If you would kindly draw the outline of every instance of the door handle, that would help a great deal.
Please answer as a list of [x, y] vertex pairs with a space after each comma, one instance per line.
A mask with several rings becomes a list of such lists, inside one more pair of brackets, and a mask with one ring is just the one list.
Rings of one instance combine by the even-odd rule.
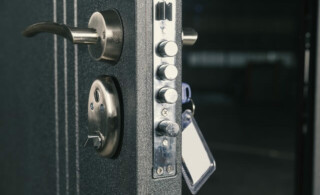
[[67, 25], [50, 22], [41, 22], [29, 26], [24, 30], [22, 34], [26, 37], [32, 37], [38, 34], [43, 32], [55, 34], [63, 37], [69, 40], [74, 44], [95, 44], [98, 42], [99, 36], [95, 29], [89, 28], [80, 28], [67, 26]]
[[117, 11], [112, 9], [113, 10], [109, 10], [98, 12], [93, 13], [90, 19], [88, 24], [88, 28], [71, 27], [67, 25], [50, 22], [42, 22], [31, 25], [26, 28], [22, 33], [26, 37], [32, 37], [40, 33], [50, 33], [58, 35], [63, 37], [69, 40], [74, 44], [88, 44], [89, 52], [92, 58], [98, 61], [101, 60], [116, 62], [119, 60], [122, 51], [123, 43], [123, 27], [120, 15]]

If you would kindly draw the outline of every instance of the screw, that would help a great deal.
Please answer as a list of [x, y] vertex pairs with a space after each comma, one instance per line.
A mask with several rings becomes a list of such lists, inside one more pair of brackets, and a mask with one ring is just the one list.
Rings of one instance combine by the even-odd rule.
[[162, 115], [166, 117], [168, 114], [168, 110], [167, 109], [163, 109], [161, 113], [162, 113]]
[[162, 175], [164, 171], [162, 167], [158, 167], [157, 169], [157, 173], [158, 175]]
[[104, 111], [104, 105], [102, 103], [100, 106], [100, 111]]
[[94, 109], [93, 103], [90, 103], [90, 106], [91, 110], [95, 110]]
[[168, 146], [168, 140], [166, 139], [164, 139], [162, 143], [164, 146]]
[[172, 173], [173, 171], [173, 166], [172, 165], [168, 165], [167, 167], [167, 171], [168, 173]]

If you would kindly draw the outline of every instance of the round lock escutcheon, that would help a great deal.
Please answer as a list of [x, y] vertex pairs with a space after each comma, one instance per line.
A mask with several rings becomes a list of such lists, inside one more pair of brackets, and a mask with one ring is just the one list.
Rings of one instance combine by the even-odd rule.
[[119, 92], [117, 88], [116, 82], [114, 78], [107, 76], [103, 76], [95, 80], [92, 85], [90, 90], [88, 104], [88, 114], [89, 130], [88, 139], [92, 139], [93, 146], [101, 156], [110, 158], [114, 156], [118, 148], [122, 126], [121, 121], [121, 108]]
[[93, 13], [88, 23], [88, 27], [96, 30], [96, 32], [99, 36], [99, 40], [98, 40], [97, 44], [92, 44], [88, 46], [91, 57], [97, 61], [102, 60], [117, 62], [119, 58], [122, 51], [123, 43], [123, 28], [121, 18], [119, 14], [116, 10], [113, 9], [109, 10]]

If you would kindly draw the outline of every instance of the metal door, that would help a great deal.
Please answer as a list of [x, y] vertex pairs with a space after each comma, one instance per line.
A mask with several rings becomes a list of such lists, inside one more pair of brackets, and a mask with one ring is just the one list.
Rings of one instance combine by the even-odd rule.
[[[161, 194], [181, 194], [181, 135], [177, 136], [177, 172], [175, 176], [158, 179], [153, 178], [153, 65], [153, 15], [154, 6], [152, 1], [144, 0], [75, 0], [71, 1], [61, 0], [35, 0], [31, 1], [15, 0], [2, 0], [0, 4], [0, 19], [1, 23], [0, 36], [1, 47], [0, 58], [0, 87], [1, 91], [0, 128], [1, 133], [0, 140], [0, 171], [2, 179], [0, 190], [2, 194]], [[123, 49], [119, 60], [115, 65], [108, 62], [93, 61], [88, 52], [87, 46], [79, 45], [74, 45], [59, 37], [45, 34], [29, 39], [22, 36], [21, 32], [26, 26], [41, 21], [51, 21], [76, 26], [86, 27], [92, 12], [115, 9], [119, 12], [123, 24], [124, 36]], [[91, 84], [100, 75], [109, 75], [117, 79], [121, 93], [123, 108], [122, 116], [123, 128], [119, 155], [115, 158], [102, 158], [91, 148], [82, 147], [88, 136], [88, 118], [87, 114], [88, 96]], [[181, 41], [181, 0], [176, 0], [176, 39]], [[177, 41], [179, 51], [175, 58], [177, 70], [181, 73], [181, 42]], [[180, 123], [181, 109], [178, 104], [175, 111], [177, 123]], [[181, 89], [181, 74], [179, 74], [175, 83], [177, 89]], [[178, 91], [180, 101], [181, 90]]]

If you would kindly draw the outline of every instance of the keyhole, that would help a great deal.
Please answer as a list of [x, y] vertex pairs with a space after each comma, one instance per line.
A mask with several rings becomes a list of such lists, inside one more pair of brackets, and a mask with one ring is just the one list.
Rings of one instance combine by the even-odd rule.
[[94, 98], [97, 103], [100, 101], [100, 93], [99, 89], [96, 89], [94, 93]]

